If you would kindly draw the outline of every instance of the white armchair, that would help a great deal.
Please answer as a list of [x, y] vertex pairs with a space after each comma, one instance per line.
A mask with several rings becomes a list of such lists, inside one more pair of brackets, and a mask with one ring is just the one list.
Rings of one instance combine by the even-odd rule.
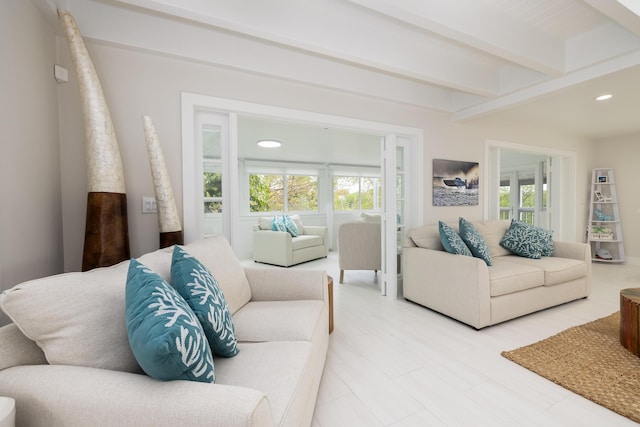
[[253, 259], [257, 262], [287, 267], [328, 256], [328, 228], [323, 226], [302, 226], [300, 220], [296, 219], [298, 227], [298, 237], [292, 237], [287, 231], [271, 231], [271, 223], [273, 218], [264, 217], [259, 219], [259, 225], [254, 226], [253, 239]]
[[343, 283], [344, 274], [344, 270], [373, 270], [376, 272], [381, 269], [381, 224], [378, 222], [356, 221], [341, 224], [339, 228], [338, 237], [339, 260], [340, 276], [339, 283]]

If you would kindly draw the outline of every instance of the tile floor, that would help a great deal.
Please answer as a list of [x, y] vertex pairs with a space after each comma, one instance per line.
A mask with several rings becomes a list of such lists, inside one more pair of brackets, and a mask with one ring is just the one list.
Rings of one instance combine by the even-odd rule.
[[331, 253], [328, 258], [294, 267], [324, 269], [335, 278], [334, 289], [335, 331], [331, 334], [327, 359], [314, 414], [313, 427], [413, 426], [631, 426], [635, 423], [571, 392], [503, 358], [499, 352], [516, 348], [538, 341], [570, 327], [606, 316], [619, 309], [619, 289], [640, 286], [640, 267], [631, 265], [594, 264], [592, 293], [590, 297], [477, 331], [465, 325], [402, 299], [393, 300], [380, 296], [373, 272], [361, 271], [346, 271], [344, 284], [338, 284], [337, 254]]

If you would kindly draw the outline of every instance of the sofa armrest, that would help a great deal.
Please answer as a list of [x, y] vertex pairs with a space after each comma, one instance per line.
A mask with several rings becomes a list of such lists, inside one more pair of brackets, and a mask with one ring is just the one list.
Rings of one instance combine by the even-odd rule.
[[292, 244], [292, 236], [287, 232], [282, 231], [256, 230], [253, 233], [253, 257], [255, 261], [280, 265], [291, 265], [293, 249]]
[[417, 247], [408, 247], [403, 250], [403, 292], [405, 298], [461, 321], [478, 329], [487, 326], [491, 323], [490, 294], [490, 280], [488, 267], [484, 261], [478, 258], [455, 255], [444, 251], [428, 249]]
[[564, 258], [580, 260], [590, 264], [591, 262], [591, 256], [590, 245], [583, 243], [563, 241], [554, 241], [554, 246], [553, 257], [557, 257]]
[[328, 293], [327, 276], [326, 271], [321, 270], [256, 268], [245, 268], [245, 273], [251, 289], [252, 301], [276, 301], [299, 300], [321, 300], [328, 301]]
[[324, 246], [325, 247], [324, 256], [328, 255], [330, 245], [328, 240], [328, 228], [324, 226], [310, 226], [304, 225], [304, 235], [313, 235], [322, 237]]
[[185, 381], [156, 381], [148, 376], [86, 367], [55, 365], [15, 366], [0, 372], [0, 394], [16, 398], [16, 425], [43, 426], [62, 425], [67, 426], [96, 425], [143, 426], [266, 426], [273, 425], [273, 418], [267, 398], [262, 392], [242, 387]]
[[13, 322], [0, 328], [0, 370], [19, 365], [27, 365], [46, 364], [47, 362], [43, 352], [37, 344], [25, 336]]

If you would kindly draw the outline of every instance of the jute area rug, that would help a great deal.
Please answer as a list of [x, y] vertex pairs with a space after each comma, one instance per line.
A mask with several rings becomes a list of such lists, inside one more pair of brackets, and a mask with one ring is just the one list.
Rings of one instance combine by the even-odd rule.
[[501, 353], [504, 357], [563, 387], [636, 422], [640, 422], [640, 358], [627, 351], [619, 342], [619, 324], [620, 314], [618, 312], [604, 318], [571, 328], [544, 340], [515, 350]]

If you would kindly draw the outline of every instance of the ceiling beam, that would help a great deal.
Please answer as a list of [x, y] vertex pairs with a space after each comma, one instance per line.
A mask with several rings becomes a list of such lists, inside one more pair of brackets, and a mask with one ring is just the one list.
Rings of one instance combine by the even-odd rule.
[[494, 96], [499, 94], [499, 68], [491, 61], [480, 61], [461, 47], [452, 47], [443, 43], [421, 30], [342, 0], [329, 0], [306, 2], [295, 0], [272, 0], [268, 2], [241, 0], [231, 2], [222, 0], [117, 0], [118, 3], [172, 16], [240, 34], [271, 43], [364, 67], [388, 74], [482, 96]]
[[354, 3], [413, 25], [448, 39], [455, 43], [461, 44], [490, 55], [530, 68], [539, 72], [553, 76], [561, 74], [564, 70], [564, 51], [562, 41], [552, 38], [522, 22], [518, 22], [511, 16], [482, 2], [475, 0], [458, 0], [454, 1], [432, 0], [347, 0]]
[[640, 36], [640, 17], [615, 0], [583, 0], [588, 4], [623, 27], [637, 36]]
[[497, 112], [550, 95], [563, 89], [595, 79], [622, 70], [640, 65], [640, 50], [626, 55], [617, 57], [608, 61], [596, 64], [562, 76], [513, 93], [484, 102], [471, 107], [459, 110], [453, 114], [453, 119], [459, 121], [469, 120], [482, 117]]

